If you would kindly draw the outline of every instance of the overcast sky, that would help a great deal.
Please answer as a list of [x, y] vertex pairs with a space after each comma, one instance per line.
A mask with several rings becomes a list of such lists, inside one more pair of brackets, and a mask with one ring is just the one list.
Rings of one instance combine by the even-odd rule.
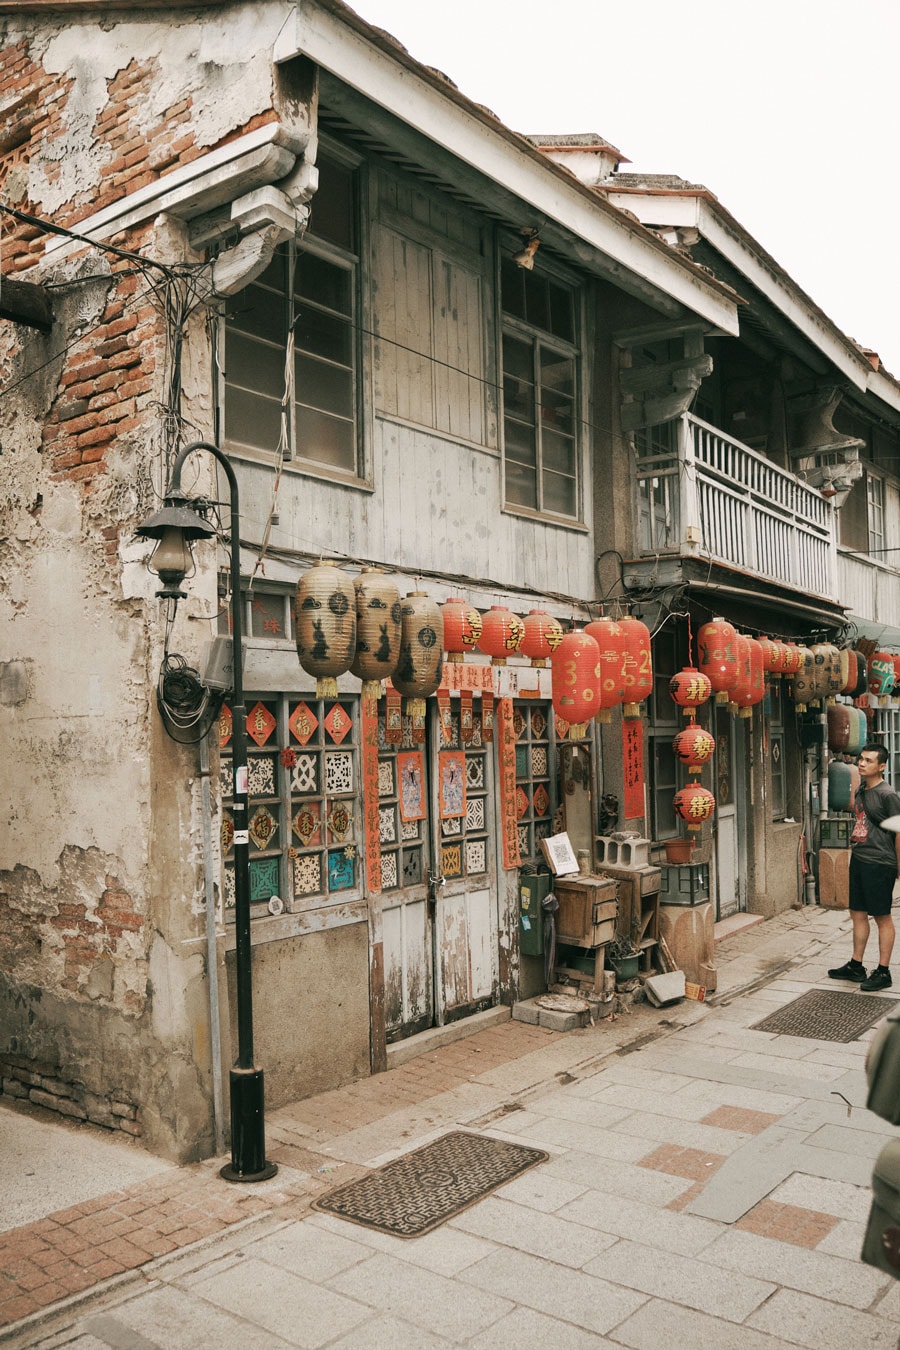
[[490, 107], [507, 125], [520, 132], [598, 132], [632, 161], [623, 170], [672, 173], [705, 185], [847, 335], [879, 352], [885, 366], [900, 378], [900, 114], [900, 0], [696, 0], [680, 5], [668, 0], [518, 0], [350, 0], [361, 17], [398, 37], [416, 59], [440, 68], [471, 98]]

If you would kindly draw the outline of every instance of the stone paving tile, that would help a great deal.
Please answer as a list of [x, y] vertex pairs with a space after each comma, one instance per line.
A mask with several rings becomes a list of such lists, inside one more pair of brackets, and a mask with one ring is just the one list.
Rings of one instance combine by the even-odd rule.
[[705, 1251], [700, 1259], [693, 1259], [671, 1252], [661, 1261], [659, 1251], [630, 1240], [623, 1240], [584, 1266], [585, 1272], [624, 1286], [735, 1322], [742, 1322], [776, 1291], [776, 1283], [708, 1265]]
[[736, 1082], [718, 1077], [712, 1061], [704, 1061], [696, 1066], [698, 1070], [691, 1091], [691, 1098], [699, 1108], [697, 1119], [701, 1119], [711, 1110], [722, 1105], [738, 1106], [778, 1115], [784, 1115], [804, 1099], [800, 1094], [787, 1093], [770, 1085], [763, 1087], [748, 1085], [743, 1082]]
[[859, 1186], [826, 1178], [817, 1177], [797, 1172], [787, 1178], [772, 1191], [769, 1198], [777, 1202], [796, 1205], [835, 1215], [836, 1217], [866, 1223], [871, 1203], [871, 1193], [868, 1186]]
[[700, 1124], [747, 1134], [759, 1134], [781, 1118], [776, 1114], [728, 1105], [718, 1107], [702, 1118]]
[[436, 1350], [453, 1345], [454, 1341], [426, 1332], [423, 1328], [391, 1316], [369, 1318], [365, 1325], [364, 1332], [354, 1329], [338, 1340], [330, 1343], [329, 1350], [361, 1350], [362, 1345], [367, 1350], [413, 1350]]
[[596, 1188], [629, 1200], [636, 1199], [662, 1207], [675, 1198], [685, 1189], [685, 1181], [626, 1163], [617, 1163], [580, 1153], [570, 1152], [543, 1163], [543, 1169], [550, 1175], [571, 1182], [582, 1182], [585, 1186]]
[[834, 1216], [793, 1205], [787, 1205], [765, 1198], [752, 1208], [735, 1223], [734, 1227], [751, 1233], [808, 1248], [816, 1248], [831, 1233], [838, 1221]]
[[722, 1231], [720, 1225], [712, 1221], [685, 1214], [679, 1214], [631, 1198], [624, 1206], [620, 1197], [595, 1190], [587, 1190], [558, 1211], [561, 1217], [618, 1237], [629, 1238], [660, 1251], [679, 1253], [686, 1256], [695, 1256]]
[[708, 1109], [704, 1102], [697, 1102], [695, 1089], [667, 1095], [659, 1091], [615, 1083], [608, 1083], [597, 1090], [595, 1099], [604, 1104], [623, 1107], [635, 1112], [644, 1112], [697, 1122]]
[[603, 1337], [582, 1330], [565, 1321], [565, 1309], [560, 1309], [558, 1317], [552, 1317], [527, 1308], [518, 1308], [502, 1318], [490, 1328], [467, 1343], [471, 1350], [495, 1350], [499, 1347], [513, 1347], [517, 1350], [546, 1350], [553, 1346], [561, 1346], [568, 1350], [601, 1350], [605, 1347], [615, 1350], [615, 1343]]
[[450, 1221], [450, 1227], [476, 1236], [498, 1245], [529, 1253], [574, 1269], [580, 1269], [593, 1257], [616, 1242], [615, 1236], [580, 1225], [572, 1218], [541, 1213], [509, 1201], [489, 1197]]
[[891, 1319], [896, 1322], [900, 1322], [900, 1282], [892, 1280], [891, 1285], [886, 1293], [869, 1311], [883, 1318]]
[[647, 1141], [656, 1141], [675, 1144], [709, 1153], [716, 1153], [725, 1156], [738, 1151], [751, 1136], [734, 1130], [726, 1130], [702, 1123], [643, 1113], [635, 1113], [613, 1129]]
[[595, 1076], [597, 1081], [601, 1079], [606, 1083], [617, 1083], [669, 1093], [689, 1088], [693, 1082], [689, 1077], [668, 1072], [662, 1069], [646, 1067], [641, 1063], [635, 1061], [645, 1053], [641, 1051], [627, 1057], [613, 1060], [604, 1065], [603, 1070]]
[[353, 1239], [356, 1233], [364, 1230], [344, 1225], [344, 1233], [325, 1232], [304, 1222], [296, 1222], [282, 1228], [277, 1232], [246, 1243], [243, 1250], [247, 1256], [295, 1273], [314, 1283], [323, 1282], [340, 1271], [369, 1257], [372, 1253], [367, 1246]]
[[540, 1116], [583, 1123], [601, 1128], [609, 1128], [628, 1118], [630, 1112], [628, 1108], [607, 1106], [593, 1099], [574, 1094], [573, 1086], [530, 1098], [525, 1111], [515, 1113], [517, 1120], [524, 1116]]
[[703, 1313], [653, 1298], [614, 1331], [615, 1342], [634, 1350], [679, 1350], [796, 1350], [796, 1345], [741, 1324], [731, 1323]]
[[892, 1282], [891, 1277], [867, 1265], [736, 1229], [723, 1233], [703, 1251], [703, 1260], [734, 1271], [861, 1310], [868, 1309], [887, 1289]]
[[784, 1289], [774, 1294], [770, 1300], [747, 1319], [747, 1324], [753, 1328], [771, 1333], [810, 1350], [847, 1350], [864, 1347], [868, 1350], [897, 1350], [897, 1327], [893, 1322], [797, 1291]]
[[333, 1291], [391, 1315], [398, 1316], [437, 1335], [444, 1335], [452, 1340], [463, 1341], [490, 1326], [513, 1307], [514, 1300], [499, 1296], [499, 1291], [480, 1291], [460, 1282], [469, 1280], [473, 1271], [480, 1270], [495, 1257], [490, 1256], [461, 1272], [457, 1279], [451, 1280], [387, 1255], [377, 1254], [365, 1262], [334, 1277], [323, 1292]]
[[208, 1303], [281, 1337], [290, 1344], [314, 1350], [364, 1322], [370, 1314], [363, 1301], [356, 1301], [321, 1285], [316, 1285], [290, 1272], [251, 1258], [240, 1263], [240, 1280], [231, 1270], [198, 1280], [191, 1289]]
[[564, 1316], [567, 1323], [598, 1333], [606, 1333], [636, 1310], [645, 1300], [644, 1296], [632, 1290], [619, 1287], [580, 1271], [571, 1270], [524, 1253], [504, 1249], [465, 1271], [459, 1278], [470, 1285], [500, 1296], [552, 1317]]
[[545, 1167], [533, 1169], [515, 1179], [494, 1193], [498, 1197], [546, 1214], [556, 1212], [586, 1191], [586, 1185], [575, 1182], [567, 1182], [548, 1174]]
[[[799, 1057], [792, 1059], [788, 1067], [784, 1058], [771, 1053], [742, 1053], [730, 1061], [732, 1066], [756, 1070], [764, 1074], [776, 1074], [793, 1078], [816, 1080], [823, 1083], [832, 1083], [844, 1076], [847, 1071], [843, 1068], [815, 1062], [811, 1060]], [[807, 1048], [811, 1049], [815, 1043], [807, 1042]]]
[[[828, 1101], [808, 1101], [801, 1103], [782, 1117], [781, 1124], [809, 1134], [826, 1124], [832, 1124], [848, 1131], [861, 1131], [882, 1137], [882, 1143], [888, 1138], [896, 1137], [896, 1127], [860, 1106], [854, 1105], [849, 1113], [845, 1103], [835, 1097]], [[856, 1094], [856, 1101], [865, 1099], [862, 1092]]]
[[167, 1350], [198, 1350], [202, 1347], [228, 1347], [240, 1345], [242, 1350], [282, 1350], [290, 1341], [284, 1336], [255, 1325], [217, 1307], [201, 1302], [174, 1288], [163, 1286], [121, 1302], [107, 1310], [86, 1316], [79, 1325], [83, 1335], [73, 1342], [66, 1341], [67, 1350], [86, 1350], [93, 1346], [107, 1350], [149, 1350], [153, 1347], [163, 1347]]
[[601, 1129], [579, 1122], [544, 1118], [525, 1130], [517, 1133], [517, 1137], [544, 1148], [557, 1150], [570, 1149], [608, 1159], [626, 1162], [636, 1162], [646, 1150], [646, 1141], [631, 1136], [627, 1133]]
[[705, 1181], [725, 1160], [724, 1156], [707, 1153], [693, 1148], [670, 1144], [664, 1144], [638, 1160], [638, 1165], [697, 1182]]
[[859, 1260], [864, 1238], [865, 1226], [864, 1222], [835, 1219], [833, 1228], [817, 1245], [817, 1250], [852, 1260]]
[[349, 1223], [329, 1214], [316, 1212], [303, 1226], [349, 1238], [365, 1247], [367, 1257], [375, 1250], [441, 1275], [451, 1277], [495, 1250], [494, 1244], [453, 1228], [446, 1224], [430, 1233], [414, 1239], [400, 1239], [390, 1235]]
[[805, 1142], [808, 1146], [840, 1151], [855, 1152], [862, 1158], [867, 1159], [872, 1165], [884, 1146], [885, 1140], [883, 1135], [859, 1130], [846, 1129], [843, 1125], [828, 1124], [822, 1126], [807, 1136]]

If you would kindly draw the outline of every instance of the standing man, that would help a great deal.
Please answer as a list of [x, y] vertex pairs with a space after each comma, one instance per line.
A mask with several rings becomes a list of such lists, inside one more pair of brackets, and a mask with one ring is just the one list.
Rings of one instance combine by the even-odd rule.
[[[861, 991], [875, 991], [891, 987], [892, 981], [889, 966], [895, 935], [894, 922], [891, 913], [893, 890], [900, 868], [900, 835], [881, 829], [881, 822], [900, 813], [900, 797], [884, 780], [884, 768], [889, 756], [886, 747], [869, 741], [859, 754], [858, 766], [861, 782], [855, 798], [856, 821], [851, 838], [851, 854], [849, 868], [849, 906], [853, 928], [853, 956], [845, 965], [828, 971], [829, 977], [859, 983]], [[879, 964], [868, 978], [862, 962], [869, 934], [869, 919], [875, 921], [879, 947]]]

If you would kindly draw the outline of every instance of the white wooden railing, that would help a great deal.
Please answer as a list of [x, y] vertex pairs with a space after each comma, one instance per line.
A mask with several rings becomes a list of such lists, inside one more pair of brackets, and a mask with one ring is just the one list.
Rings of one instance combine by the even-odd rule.
[[638, 475], [641, 509], [641, 547], [644, 552], [672, 549], [721, 562], [747, 572], [831, 601], [837, 599], [837, 557], [833, 508], [822, 494], [755, 451], [692, 415], [682, 418], [673, 452], [638, 459]]
[[873, 559], [839, 548], [837, 569], [839, 602], [848, 608], [851, 616], [860, 616], [877, 624], [900, 628], [900, 580], [895, 569]]

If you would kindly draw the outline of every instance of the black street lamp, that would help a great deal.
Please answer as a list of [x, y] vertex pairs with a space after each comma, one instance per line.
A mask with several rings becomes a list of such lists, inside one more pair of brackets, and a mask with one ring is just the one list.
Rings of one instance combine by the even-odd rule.
[[238, 483], [229, 460], [221, 450], [209, 442], [195, 441], [185, 446], [176, 457], [165, 497], [166, 505], [135, 530], [138, 536], [158, 541], [149, 565], [164, 583], [157, 596], [175, 599], [185, 596], [179, 588], [192, 566], [191, 544], [197, 539], [213, 537], [215, 529], [198, 514], [196, 504], [181, 491], [181, 473], [184, 462], [195, 451], [206, 450], [222, 465], [230, 487], [231, 608], [233, 663], [233, 788], [236, 957], [236, 990], [238, 1033], [238, 1057], [230, 1073], [231, 1163], [220, 1170], [224, 1179], [237, 1182], [257, 1182], [274, 1176], [278, 1166], [265, 1160], [263, 1071], [254, 1064], [252, 1005], [246, 711], [244, 707], [240, 575], [240, 531]]

